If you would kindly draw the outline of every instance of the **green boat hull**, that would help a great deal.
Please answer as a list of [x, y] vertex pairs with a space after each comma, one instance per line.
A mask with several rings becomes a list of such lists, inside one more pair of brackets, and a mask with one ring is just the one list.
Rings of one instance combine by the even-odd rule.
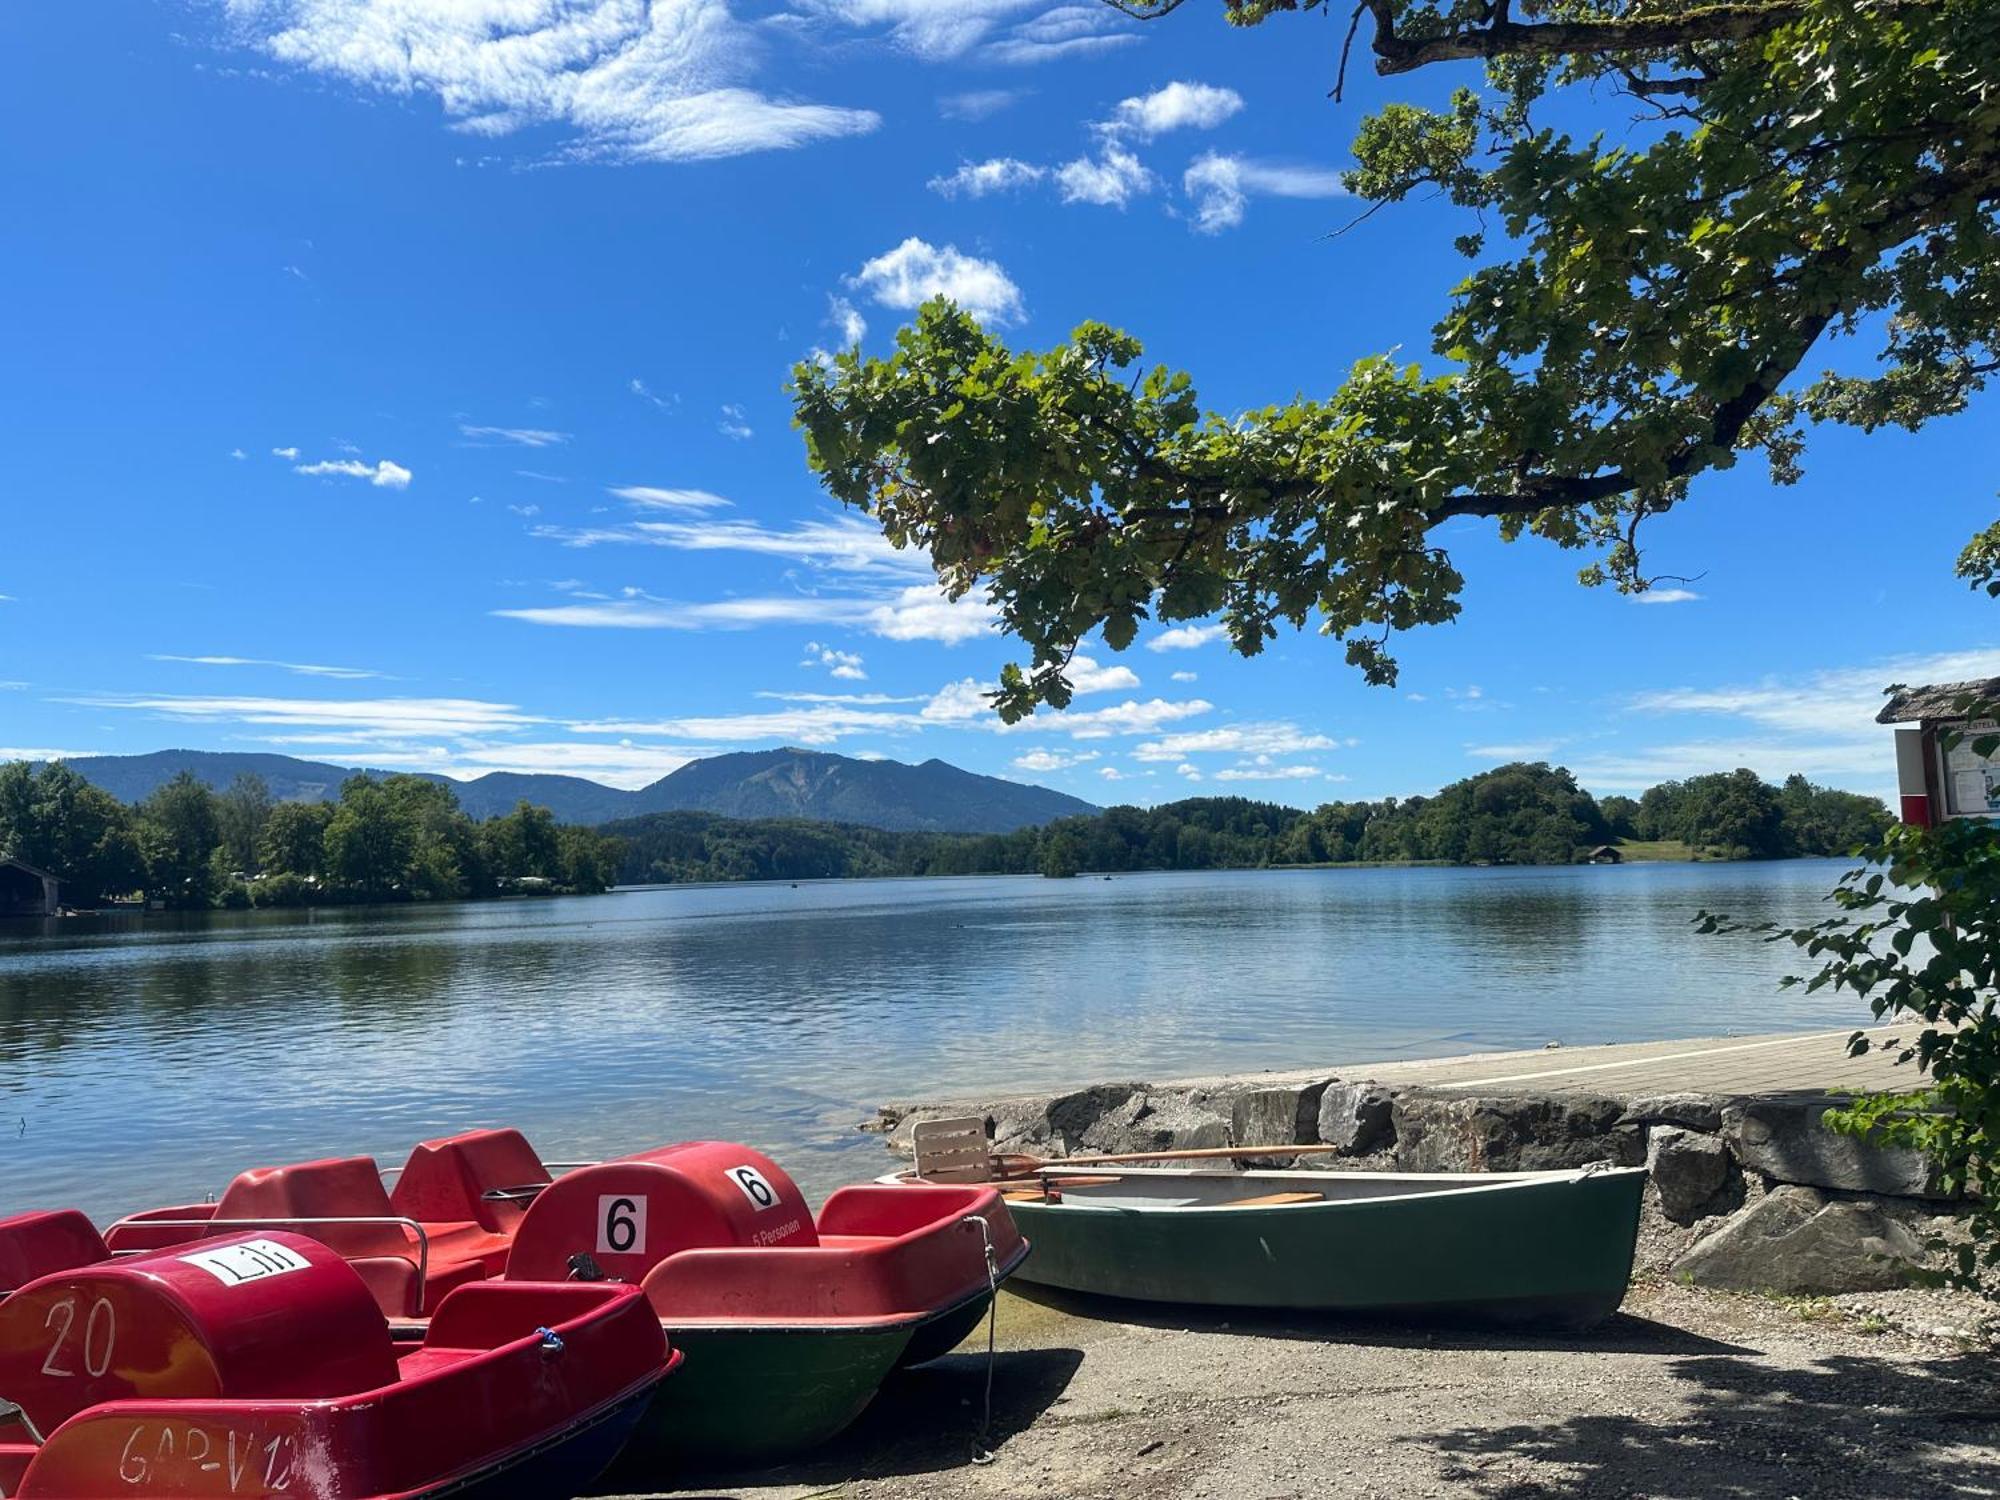
[[[1036, 1250], [1018, 1274], [1020, 1282], [1067, 1291], [1159, 1303], [1584, 1326], [1610, 1315], [1622, 1301], [1630, 1278], [1645, 1174], [1641, 1170], [1467, 1182], [1462, 1190], [1413, 1192], [1269, 1207], [1196, 1207], [1094, 1204], [1080, 1191], [1059, 1204], [1014, 1201], [1009, 1207]], [[1289, 1182], [1257, 1181], [1258, 1190], [1338, 1182], [1329, 1174], [1298, 1174]]]
[[861, 1415], [891, 1372], [936, 1359], [956, 1347], [984, 1316], [993, 1298], [983, 1287], [974, 1297], [923, 1318], [873, 1327], [755, 1326], [668, 1329], [686, 1360], [670, 1394], [664, 1386], [607, 1481], [608, 1487], [652, 1488], [676, 1473], [768, 1467], [831, 1440]]

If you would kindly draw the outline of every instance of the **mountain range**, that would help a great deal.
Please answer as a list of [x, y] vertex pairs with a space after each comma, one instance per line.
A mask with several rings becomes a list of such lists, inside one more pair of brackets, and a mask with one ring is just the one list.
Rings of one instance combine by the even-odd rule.
[[[666, 811], [703, 811], [737, 819], [792, 818], [848, 823], [901, 832], [1002, 833], [1100, 809], [1078, 798], [1049, 789], [972, 773], [935, 758], [915, 765], [889, 760], [866, 760], [790, 747], [773, 750], [724, 754], [690, 762], [646, 787], [628, 791], [570, 775], [496, 772], [465, 781], [422, 773], [452, 787], [466, 813], [481, 819], [509, 811], [521, 800], [548, 807], [561, 822], [590, 824]], [[329, 800], [357, 769], [270, 753], [217, 752], [175, 749], [137, 755], [78, 757], [67, 762], [73, 770], [123, 801], [136, 802], [185, 769], [217, 791], [245, 772], [261, 776], [277, 800]]]

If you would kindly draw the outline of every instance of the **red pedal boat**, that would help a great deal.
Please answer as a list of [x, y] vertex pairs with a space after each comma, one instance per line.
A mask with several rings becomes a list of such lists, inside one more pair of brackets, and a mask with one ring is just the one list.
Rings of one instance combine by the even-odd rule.
[[767, 1462], [830, 1438], [856, 1417], [891, 1371], [946, 1354], [977, 1326], [997, 1287], [1029, 1252], [995, 1189], [985, 1185], [843, 1188], [814, 1216], [793, 1180], [770, 1159], [742, 1145], [692, 1142], [553, 1174], [518, 1132], [491, 1129], [419, 1144], [388, 1190], [371, 1158], [345, 1158], [244, 1173], [213, 1203], [155, 1210], [118, 1222], [106, 1237], [115, 1251], [266, 1225], [291, 1226], [322, 1240], [352, 1260], [392, 1321], [416, 1329], [452, 1288], [499, 1277], [511, 1282], [600, 1276], [636, 1285], [689, 1361], [689, 1373], [641, 1424], [627, 1472], [657, 1475], [668, 1465]]
[[570, 1497], [595, 1480], [616, 1455], [681, 1357], [667, 1349], [659, 1323], [637, 1288], [612, 1284], [497, 1282], [461, 1288], [442, 1300], [421, 1341], [396, 1344], [367, 1284], [340, 1256], [311, 1238], [278, 1230], [227, 1236], [137, 1256], [110, 1258], [80, 1214], [29, 1214], [0, 1222], [0, 1273], [41, 1270], [0, 1306], [0, 1450], [0, 1493], [23, 1500], [102, 1500], [106, 1497], [290, 1496], [306, 1500], [414, 1500], [418, 1497]]

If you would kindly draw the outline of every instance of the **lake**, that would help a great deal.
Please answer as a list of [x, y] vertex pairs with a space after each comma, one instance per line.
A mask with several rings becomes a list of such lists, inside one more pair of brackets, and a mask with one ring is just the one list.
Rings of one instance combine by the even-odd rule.
[[1794, 950], [1692, 931], [1697, 908], [1792, 922], [1814, 919], [1844, 862], [1517, 869], [1355, 869], [1139, 875], [1059, 881], [1014, 877], [681, 887], [539, 901], [0, 923], [0, 1212], [73, 1203], [99, 1216], [218, 1191], [240, 1167], [361, 1151], [398, 1163], [414, 1140], [480, 1125], [519, 1125], [550, 1159], [589, 1158], [687, 1138], [741, 1139], [772, 1152], [814, 1193], [885, 1167], [880, 1139], [853, 1128], [884, 1099], [1542, 1046], [1843, 1026], [1868, 1019], [1853, 998], [1777, 990]]

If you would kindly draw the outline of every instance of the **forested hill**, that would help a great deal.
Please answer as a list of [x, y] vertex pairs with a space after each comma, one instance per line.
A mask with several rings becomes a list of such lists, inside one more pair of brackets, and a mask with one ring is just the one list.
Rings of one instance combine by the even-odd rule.
[[1592, 798], [1561, 768], [1517, 762], [1453, 784], [1431, 798], [1326, 804], [1312, 811], [1238, 798], [1195, 798], [1152, 808], [1121, 807], [1002, 835], [966, 836], [896, 832], [791, 819], [743, 821], [684, 811], [620, 820], [600, 829], [623, 845], [618, 879], [625, 883], [919, 875], [1238, 868], [1364, 862], [1567, 864], [1598, 843], [1663, 840], [1701, 857], [1726, 859], [1845, 853], [1880, 832], [1890, 817], [1878, 800], [1812, 785], [1796, 775], [1777, 788], [1745, 770], [1656, 785], [1641, 798]]
[[[736, 818], [799, 818], [905, 831], [1002, 832], [1096, 810], [1092, 804], [1062, 792], [969, 772], [936, 759], [914, 765], [888, 760], [862, 760], [803, 748], [725, 754], [693, 761], [644, 788], [629, 791], [566, 775], [495, 772], [463, 782], [427, 774], [420, 778], [448, 787], [466, 815], [478, 820], [506, 814], [523, 801], [545, 808], [561, 823], [592, 824], [657, 812], [698, 811]], [[216, 792], [244, 774], [259, 776], [276, 801], [332, 801], [353, 769], [276, 754], [167, 750], [143, 755], [79, 757], [67, 762], [72, 770], [124, 802], [138, 804], [184, 771]], [[378, 780], [388, 772], [364, 771]]]

